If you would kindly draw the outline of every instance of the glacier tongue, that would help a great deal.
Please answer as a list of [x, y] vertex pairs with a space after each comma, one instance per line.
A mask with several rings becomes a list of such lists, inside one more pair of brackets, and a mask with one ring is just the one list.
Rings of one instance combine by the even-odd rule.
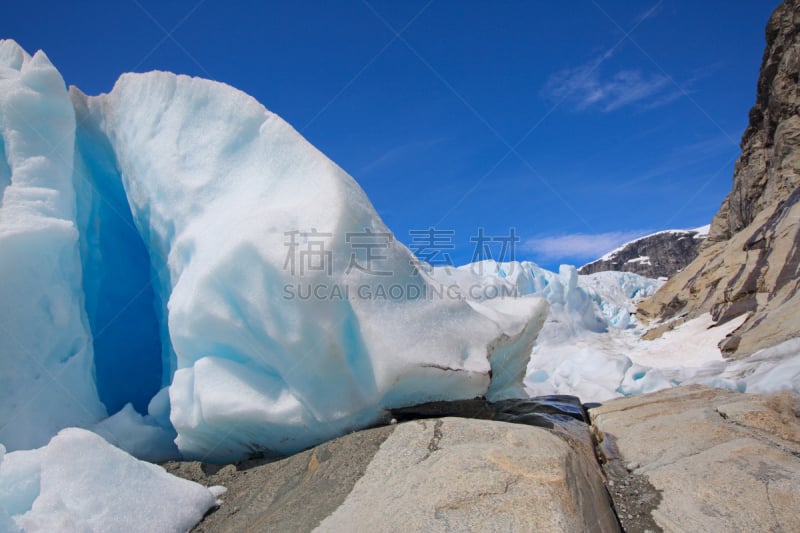
[[[161, 72], [123, 75], [110, 93], [90, 98], [74, 88], [67, 95], [62, 78], [41, 52], [31, 58], [13, 41], [0, 41], [1, 162], [0, 249], [0, 319], [5, 330], [0, 342], [3, 390], [10, 397], [0, 404], [0, 440], [11, 450], [42, 445], [59, 429], [68, 425], [93, 427], [111, 441], [148, 456], [174, 455], [174, 448], [157, 445], [175, 429], [175, 443], [184, 457], [223, 461], [259, 454], [286, 454], [376, 421], [386, 408], [434, 400], [522, 394], [521, 382], [534, 340], [548, 310], [540, 298], [475, 303], [446, 292], [387, 229], [357, 183], [283, 121], [252, 98], [224, 84]], [[106, 413], [103, 404], [117, 415], [95, 426]], [[165, 386], [146, 414], [148, 401]]]
[[91, 335], [84, 310], [75, 197], [73, 188], [74, 112], [66, 93], [63, 79], [42, 51], [30, 57], [14, 41], [0, 41], [0, 150], [3, 160], [0, 164], [0, 280], [0, 387], [3, 397], [0, 407], [0, 441], [10, 450], [42, 446], [57, 430], [70, 425], [89, 425], [106, 415], [105, 409], [98, 399], [94, 381]]

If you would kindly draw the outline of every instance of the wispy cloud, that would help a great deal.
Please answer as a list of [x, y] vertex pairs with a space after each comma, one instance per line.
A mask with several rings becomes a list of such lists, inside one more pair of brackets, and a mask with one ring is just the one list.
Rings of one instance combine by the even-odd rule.
[[597, 258], [627, 242], [651, 233], [651, 230], [636, 230], [632, 231], [618, 231], [594, 234], [582, 233], [576, 233], [557, 236], [549, 236], [530, 239], [521, 244], [521, 249], [534, 255], [536, 259], [546, 261], [566, 259], [577, 260], [591, 260]]
[[627, 69], [608, 74], [601, 68], [603, 62], [610, 57], [610, 51], [583, 65], [562, 70], [551, 75], [543, 88], [543, 95], [553, 100], [570, 102], [578, 111], [596, 107], [605, 112], [611, 112], [633, 104], [646, 104], [651, 108], [659, 102], [663, 105], [676, 99], [679, 95], [666, 97], [672, 82], [667, 76], [657, 73], [646, 73], [636, 69]]

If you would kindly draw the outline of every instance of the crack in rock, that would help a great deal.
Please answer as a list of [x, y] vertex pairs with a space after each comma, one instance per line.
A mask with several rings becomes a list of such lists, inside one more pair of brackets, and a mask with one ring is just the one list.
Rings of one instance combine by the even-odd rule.
[[423, 462], [429, 458], [432, 454], [440, 449], [439, 446], [440, 442], [443, 437], [443, 433], [442, 429], [443, 425], [443, 420], [436, 420], [434, 426], [433, 434], [428, 444], [427, 449], [428, 451], [423, 458], [419, 460], [416, 464]]

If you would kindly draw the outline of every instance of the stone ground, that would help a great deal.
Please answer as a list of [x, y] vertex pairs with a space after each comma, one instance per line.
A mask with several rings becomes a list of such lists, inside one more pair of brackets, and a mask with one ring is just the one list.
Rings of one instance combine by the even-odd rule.
[[[164, 465], [171, 473], [208, 485], [225, 485], [229, 490], [222, 498], [222, 505], [194, 529], [201, 532], [268, 531], [620, 531], [635, 532], [800, 531], [800, 397], [791, 394], [755, 395], [691, 385], [589, 406], [591, 426], [582, 421], [583, 406], [575, 399], [551, 397], [535, 412], [537, 402], [481, 405], [472, 400], [451, 405], [432, 404], [403, 411], [403, 416], [424, 418], [353, 433], [279, 461], [251, 461], [222, 466], [187, 462]], [[448, 416], [454, 413], [477, 413], [478, 419]], [[519, 423], [500, 422], [493, 417], [511, 418]]]

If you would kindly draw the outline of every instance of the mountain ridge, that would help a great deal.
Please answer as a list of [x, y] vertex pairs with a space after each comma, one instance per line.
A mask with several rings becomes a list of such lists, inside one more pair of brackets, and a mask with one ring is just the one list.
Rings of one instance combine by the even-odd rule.
[[599, 258], [582, 266], [577, 270], [583, 275], [606, 271], [617, 271], [632, 272], [649, 278], [669, 278], [687, 266], [696, 257], [709, 230], [709, 225], [696, 228], [683, 230], [675, 229], [659, 231], [633, 240], [623, 244]]

